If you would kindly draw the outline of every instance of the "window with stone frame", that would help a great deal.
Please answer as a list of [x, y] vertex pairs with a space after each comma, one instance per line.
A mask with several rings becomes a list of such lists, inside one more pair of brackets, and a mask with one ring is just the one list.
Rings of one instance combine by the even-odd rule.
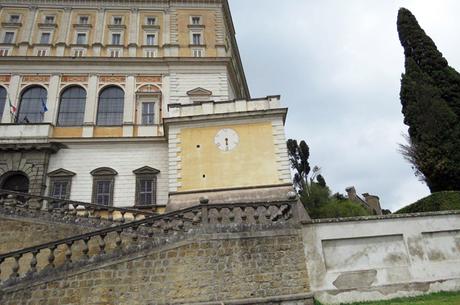
[[102, 167], [94, 170], [90, 173], [93, 177], [92, 202], [97, 204], [109, 206], [113, 206], [113, 197], [114, 189], [115, 177], [118, 173], [114, 170], [110, 168], [106, 167]]
[[49, 196], [54, 198], [61, 199], [69, 199], [71, 191], [71, 184], [73, 176], [75, 176], [75, 173], [61, 168], [51, 172], [47, 174], [50, 179], [49, 190]]
[[154, 168], [147, 166], [143, 167], [133, 171], [136, 176], [135, 201], [135, 205], [138, 207], [148, 207], [155, 206], [157, 203], [156, 197], [157, 191], [157, 175], [161, 172]]

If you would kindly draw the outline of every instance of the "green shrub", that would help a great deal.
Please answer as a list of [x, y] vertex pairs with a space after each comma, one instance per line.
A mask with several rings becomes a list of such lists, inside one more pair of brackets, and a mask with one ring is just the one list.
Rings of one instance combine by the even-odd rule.
[[349, 200], [344, 200], [330, 199], [330, 201], [326, 204], [313, 211], [311, 218], [334, 218], [345, 217], [364, 216], [368, 216], [372, 214], [366, 209], [359, 204]]
[[396, 214], [409, 213], [430, 212], [435, 211], [456, 210], [460, 210], [460, 192], [456, 191], [445, 191], [441, 192], [434, 193], [426, 197], [395, 212]]

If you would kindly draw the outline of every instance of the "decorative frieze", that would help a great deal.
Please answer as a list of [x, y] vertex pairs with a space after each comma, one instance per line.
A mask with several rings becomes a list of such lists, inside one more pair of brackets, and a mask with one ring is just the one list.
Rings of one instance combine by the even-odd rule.
[[126, 80], [126, 76], [124, 75], [103, 75], [99, 77], [99, 82], [102, 83], [116, 83], [120, 84], [121, 83], [125, 83]]
[[62, 83], [87, 83], [88, 81], [88, 75], [62, 75], [61, 80]]
[[50, 75], [23, 75], [22, 78], [22, 82], [25, 83], [49, 83], [50, 79]]
[[9, 83], [11, 78], [11, 75], [0, 75], [0, 83]]
[[162, 77], [160, 76], [155, 76], [141, 75], [136, 77], [136, 83], [140, 84], [141, 83], [161, 83], [162, 81]]

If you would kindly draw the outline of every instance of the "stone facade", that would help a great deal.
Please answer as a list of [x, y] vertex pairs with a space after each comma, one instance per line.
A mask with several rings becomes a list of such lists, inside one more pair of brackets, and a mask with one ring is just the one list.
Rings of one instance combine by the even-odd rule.
[[309, 292], [308, 274], [304, 260], [302, 239], [297, 230], [279, 230], [275, 231], [236, 233], [220, 233], [199, 235], [187, 240], [168, 244], [159, 249], [139, 251], [131, 256], [104, 262], [96, 266], [87, 267], [54, 280], [48, 280], [30, 285], [13, 287], [4, 291], [1, 300], [2, 305], [36, 304], [49, 305], [106, 304], [117, 305], [174, 304], [208, 302], [225, 303], [240, 300], [247, 300], [237, 304], [255, 304], [257, 299], [261, 304], [284, 304], [283, 299], [294, 304], [312, 304]]

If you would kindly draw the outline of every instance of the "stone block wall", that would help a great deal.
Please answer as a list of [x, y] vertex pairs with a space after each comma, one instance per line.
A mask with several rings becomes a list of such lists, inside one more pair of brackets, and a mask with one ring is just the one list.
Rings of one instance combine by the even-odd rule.
[[10, 218], [11, 217], [0, 216], [0, 253], [5, 253], [40, 244], [88, 232], [94, 230], [94, 228], [68, 224], [55, 223], [28, 219]]
[[[86, 305], [90, 304], [119, 305], [171, 304], [209, 302], [225, 303], [229, 301], [249, 299], [267, 300], [275, 297], [280, 300], [279, 296], [294, 295], [300, 295], [296, 304], [311, 304], [311, 299], [301, 295], [309, 292], [309, 281], [304, 258], [302, 238], [296, 230], [279, 230], [270, 232], [246, 233], [222, 233], [197, 235], [187, 240], [178, 241], [156, 249], [146, 250], [118, 260], [105, 261], [101, 264], [86, 267], [62, 277], [44, 279], [42, 283], [20, 286], [14, 286], [4, 290], [0, 303], [4, 305], [32, 304], [53, 305]], [[267, 303], [260, 301], [245, 304]], [[282, 304], [281, 300], [270, 304]]]

